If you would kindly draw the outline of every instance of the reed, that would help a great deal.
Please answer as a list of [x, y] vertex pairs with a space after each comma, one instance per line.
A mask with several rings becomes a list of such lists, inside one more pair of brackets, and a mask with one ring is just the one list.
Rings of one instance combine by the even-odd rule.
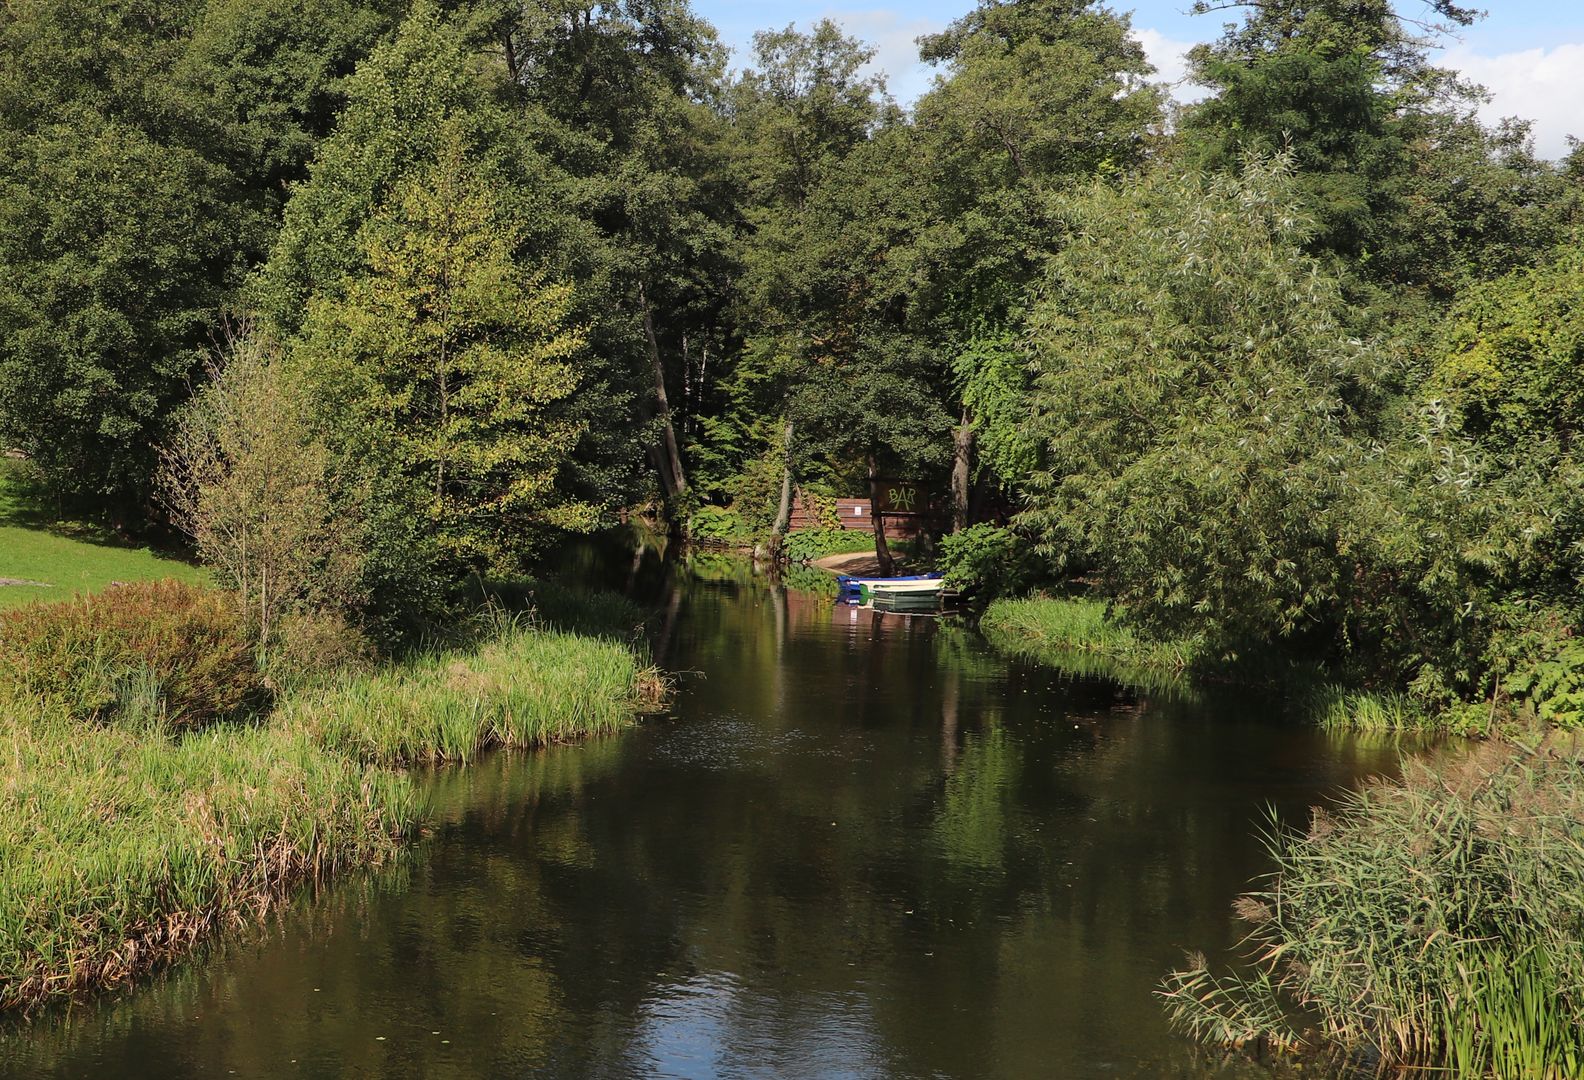
[[524, 748], [615, 731], [632, 723], [637, 713], [660, 704], [666, 689], [659, 672], [645, 665], [629, 645], [534, 627], [527, 619], [502, 619], [497, 631], [483, 644], [469, 649], [437, 651], [367, 676], [345, 680], [330, 689], [286, 700], [277, 708], [277, 722], [326, 746], [368, 763], [391, 765], [469, 761], [488, 748]]
[[1311, 1041], [1396, 1065], [1431, 1067], [1459, 1076], [1533, 1080], [1578, 1076], [1584, 1057], [1584, 774], [1584, 756], [1575, 742], [1555, 738], [1539, 746], [1484, 746], [1457, 763], [1436, 766], [1410, 763], [1402, 782], [1373, 784], [1348, 797], [1334, 814], [1318, 811], [1307, 834], [1273, 832], [1271, 845], [1277, 868], [1264, 887], [1240, 899], [1237, 911], [1252, 924], [1248, 974], [1215, 977], [1198, 961], [1168, 978], [1163, 994], [1175, 1023], [1209, 1041], [1260, 1041], [1287, 1047], [1298, 1039], [1283, 1018], [1299, 1013], [1314, 1018]]
[[0, 702], [0, 982], [0, 1010], [34, 1005], [94, 988], [116, 985], [179, 956], [218, 927], [257, 917], [306, 881], [322, 879], [340, 868], [382, 861], [415, 822], [417, 807], [412, 786], [397, 774], [367, 771], [346, 758], [326, 751], [303, 733], [265, 727], [221, 725], [194, 732], [86, 724], [13, 698]]

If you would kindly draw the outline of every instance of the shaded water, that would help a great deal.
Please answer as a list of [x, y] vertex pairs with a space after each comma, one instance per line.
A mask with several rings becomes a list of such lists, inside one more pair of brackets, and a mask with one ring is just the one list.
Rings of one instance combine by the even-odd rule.
[[1229, 901], [1266, 864], [1256, 834], [1272, 804], [1288, 822], [1363, 774], [1391, 769], [1395, 752], [1276, 724], [1253, 699], [1194, 705], [1132, 696], [1111, 683], [1002, 660], [966, 631], [833, 607], [830, 600], [729, 574], [714, 582], [681, 573], [666, 579], [655, 648], [665, 666], [685, 674], [674, 712], [612, 740], [494, 759], [431, 777], [436, 832], [395, 870], [351, 879], [137, 991], [0, 1030], [0, 1077], [79, 1076], [148, 1077], [1130, 1077], [1263, 1075], [1256, 1067], [1206, 1062], [1167, 1030], [1151, 990], [1186, 947], [1225, 949], [1236, 939]]

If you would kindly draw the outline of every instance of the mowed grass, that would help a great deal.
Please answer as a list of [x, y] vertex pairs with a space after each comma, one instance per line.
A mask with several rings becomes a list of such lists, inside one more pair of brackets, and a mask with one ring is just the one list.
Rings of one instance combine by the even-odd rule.
[[41, 583], [37, 585], [0, 585], [0, 609], [40, 600], [60, 600], [103, 589], [113, 583], [174, 578], [192, 583], [208, 583], [207, 572], [185, 560], [144, 547], [117, 545], [104, 531], [82, 523], [53, 520], [31, 493], [25, 481], [24, 463], [0, 458], [0, 578]]

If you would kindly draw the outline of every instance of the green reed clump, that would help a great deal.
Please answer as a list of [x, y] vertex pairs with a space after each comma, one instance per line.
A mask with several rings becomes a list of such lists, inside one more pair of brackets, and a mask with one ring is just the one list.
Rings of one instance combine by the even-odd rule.
[[618, 643], [535, 627], [527, 620], [504, 620], [492, 639], [469, 649], [440, 651], [367, 676], [350, 679], [329, 690], [289, 699], [277, 711], [277, 721], [330, 747], [371, 763], [466, 762], [491, 747], [521, 748], [614, 731], [631, 723], [637, 711], [659, 704], [665, 689], [658, 672], [643, 665], [632, 649]]
[[0, 1010], [23, 1007], [121, 982], [177, 956], [217, 928], [264, 911], [304, 881], [321, 879], [341, 867], [379, 861], [412, 826], [417, 810], [412, 787], [396, 774], [369, 771], [318, 746], [304, 733], [266, 727], [219, 724], [201, 731], [92, 725], [12, 696], [0, 701], [0, 951]]
[[1352, 689], [1332, 683], [1314, 684], [1299, 696], [1298, 713], [1327, 730], [1379, 734], [1393, 732], [1425, 732], [1443, 726], [1436, 715], [1407, 694]]
[[262, 699], [266, 687], [254, 661], [254, 645], [235, 602], [226, 593], [173, 580], [129, 584], [58, 603], [35, 603], [0, 614], [0, 689], [77, 718], [102, 722], [158, 720], [179, 726], [195, 726], [238, 715]]
[[1157, 642], [1138, 637], [1131, 628], [1117, 620], [1107, 603], [1083, 597], [1039, 597], [994, 601], [980, 619], [980, 629], [993, 644], [1010, 651], [1092, 654], [1132, 668], [1177, 675], [1185, 672], [1201, 660], [1202, 648], [1196, 640]]
[[1455, 765], [1409, 764], [1402, 782], [1373, 784], [1350, 796], [1334, 815], [1319, 810], [1307, 834], [1274, 832], [1271, 845], [1277, 868], [1265, 887], [1240, 899], [1238, 913], [1250, 923], [1251, 975], [1213, 976], [1201, 961], [1169, 976], [1163, 992], [1170, 1015], [1179, 1026], [1209, 1041], [1293, 1046], [1300, 1038], [1285, 1019], [1297, 1010], [1313, 1019], [1315, 1040], [1329, 1046], [1376, 1055], [1384, 1064], [1440, 1067], [1457, 1076], [1531, 1080], [1576, 1076], [1584, 1053], [1584, 756], [1575, 742], [1554, 739], [1537, 747], [1485, 746]]

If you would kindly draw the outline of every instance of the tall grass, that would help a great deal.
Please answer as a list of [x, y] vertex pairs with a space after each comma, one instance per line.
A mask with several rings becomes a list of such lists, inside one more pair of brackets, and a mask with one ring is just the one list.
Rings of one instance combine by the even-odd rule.
[[1195, 640], [1157, 642], [1142, 638], [1116, 619], [1106, 602], [1076, 597], [1040, 597], [995, 600], [980, 618], [980, 630], [993, 645], [1004, 652], [1024, 654], [1059, 667], [1075, 667], [1086, 673], [1095, 669], [1096, 659], [1114, 667], [1113, 673], [1122, 681], [1164, 689], [1179, 679], [1201, 660], [1202, 646]]
[[1406, 694], [1352, 689], [1330, 682], [1316, 681], [1298, 694], [1297, 710], [1300, 715], [1328, 731], [1347, 731], [1371, 734], [1428, 732], [1444, 727], [1439, 717]]
[[659, 703], [666, 689], [657, 671], [643, 665], [632, 649], [617, 643], [534, 627], [525, 620], [505, 619], [494, 636], [478, 648], [440, 651], [325, 690], [285, 701], [277, 710], [277, 722], [364, 762], [391, 765], [439, 762], [466, 762], [492, 747], [520, 748], [615, 731], [631, 723], [637, 711]]
[[217, 927], [264, 911], [301, 882], [384, 858], [416, 819], [414, 789], [396, 774], [366, 771], [345, 757], [327, 752], [304, 734], [271, 728], [224, 725], [186, 734], [89, 725], [12, 700], [0, 703], [0, 978], [0, 1009], [28, 1006], [95, 987], [114, 985], [182, 953]]
[[[181, 954], [218, 927], [258, 915], [305, 881], [384, 859], [413, 828], [420, 812], [411, 782], [383, 765], [470, 760], [489, 746], [522, 747], [616, 730], [664, 696], [664, 681], [625, 643], [542, 628], [530, 618], [493, 615], [470, 647], [432, 652], [371, 673], [343, 663], [340, 676], [277, 683], [288, 691], [269, 716], [235, 714], [260, 675], [237, 667], [252, 654], [208, 598], [174, 585], [166, 591], [183, 602], [167, 612], [151, 602], [167, 593], [123, 591], [0, 620], [0, 844], [0, 1011], [117, 984]], [[593, 614], [619, 625], [633, 609], [609, 602]], [[339, 630], [312, 638], [320, 648], [340, 642]]]
[[1314, 1018], [1314, 1035], [1321, 1044], [1378, 1057], [1385, 1064], [1436, 1067], [1457, 1076], [1536, 1080], [1578, 1076], [1584, 1056], [1584, 756], [1575, 742], [1554, 741], [1537, 747], [1485, 746], [1454, 765], [1410, 764], [1401, 783], [1376, 783], [1349, 797], [1334, 815], [1319, 811], [1307, 834], [1275, 833], [1271, 846], [1277, 869], [1265, 886], [1240, 900], [1238, 912], [1250, 922], [1251, 975], [1214, 976], [1201, 961], [1169, 976], [1164, 992], [1169, 1013], [1180, 1026], [1209, 1041], [1295, 1044], [1299, 1036], [1284, 1019], [1296, 1010]]

